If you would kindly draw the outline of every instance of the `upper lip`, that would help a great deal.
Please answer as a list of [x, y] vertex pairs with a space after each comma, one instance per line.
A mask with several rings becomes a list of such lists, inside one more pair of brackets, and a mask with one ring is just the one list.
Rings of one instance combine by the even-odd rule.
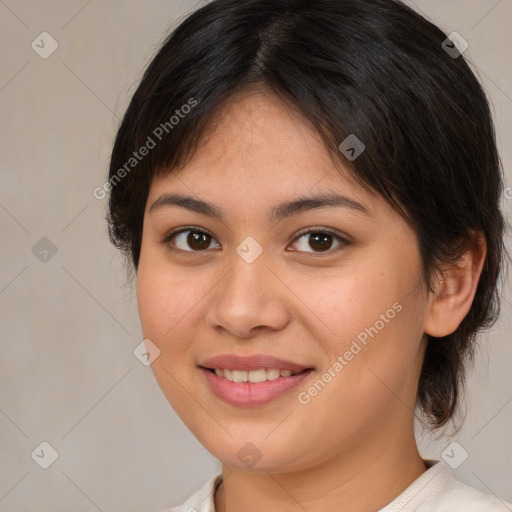
[[267, 355], [262, 354], [249, 356], [236, 355], [232, 354], [223, 354], [208, 359], [202, 362], [199, 366], [211, 369], [216, 369], [247, 370], [247, 371], [265, 368], [288, 369], [294, 372], [299, 372], [305, 369], [313, 368], [310, 366], [304, 365]]

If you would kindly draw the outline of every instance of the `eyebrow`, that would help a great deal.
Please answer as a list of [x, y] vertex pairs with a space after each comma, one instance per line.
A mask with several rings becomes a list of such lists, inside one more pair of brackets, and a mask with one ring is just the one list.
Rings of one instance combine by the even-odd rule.
[[[291, 216], [313, 209], [325, 207], [342, 207], [368, 214], [367, 209], [360, 203], [345, 196], [334, 194], [302, 197], [286, 202], [280, 204], [272, 208], [269, 215], [269, 220], [272, 222], [280, 221]], [[159, 197], [151, 206], [149, 210], [150, 214], [163, 207], [176, 206], [184, 208], [197, 213], [216, 218], [222, 221], [224, 217], [222, 210], [214, 204], [185, 195], [175, 193], [173, 194], [165, 194]]]

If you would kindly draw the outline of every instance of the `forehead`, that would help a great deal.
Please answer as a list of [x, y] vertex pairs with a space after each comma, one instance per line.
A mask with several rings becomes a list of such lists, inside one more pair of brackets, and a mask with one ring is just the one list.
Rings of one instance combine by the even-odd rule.
[[277, 202], [283, 199], [313, 194], [344, 193], [372, 204], [376, 197], [356, 183], [349, 171], [342, 163], [343, 157], [335, 157], [329, 152], [319, 134], [302, 114], [273, 94], [259, 91], [239, 94], [230, 98], [219, 111], [202, 138], [194, 155], [183, 167], [153, 178], [149, 200], [155, 200], [158, 195], [173, 190], [210, 198], [212, 202], [221, 203], [237, 201], [254, 204], [262, 201]]

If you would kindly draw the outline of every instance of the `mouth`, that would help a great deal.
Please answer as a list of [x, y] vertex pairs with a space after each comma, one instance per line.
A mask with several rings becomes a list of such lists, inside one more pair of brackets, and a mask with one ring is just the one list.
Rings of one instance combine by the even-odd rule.
[[204, 376], [205, 383], [216, 397], [229, 404], [240, 407], [259, 406], [290, 393], [292, 389], [296, 387], [315, 372], [316, 368], [265, 354], [244, 355], [240, 354], [221, 354], [200, 362], [198, 368]]
[[243, 370], [220, 368], [208, 368], [199, 366], [198, 368], [203, 375], [207, 386], [216, 397], [229, 405], [237, 407], [254, 407], [263, 406], [279, 398], [288, 400], [287, 396], [315, 372], [314, 368], [306, 368], [299, 370], [268, 368], [262, 368], [254, 370]]

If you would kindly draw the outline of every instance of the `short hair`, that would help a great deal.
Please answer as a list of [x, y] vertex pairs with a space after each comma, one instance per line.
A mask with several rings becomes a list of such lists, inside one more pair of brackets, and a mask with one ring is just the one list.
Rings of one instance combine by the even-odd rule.
[[[136, 271], [139, 263], [144, 212], [152, 177], [167, 173], [186, 163], [226, 102], [236, 94], [258, 89], [273, 92], [291, 108], [298, 110], [317, 131], [330, 152], [365, 189], [377, 192], [405, 218], [417, 235], [425, 280], [431, 291], [434, 272], [443, 262], [456, 263], [475, 230], [483, 231], [487, 245], [486, 259], [470, 311], [452, 335], [428, 340], [418, 387], [417, 402], [433, 430], [442, 426], [456, 414], [465, 382], [465, 366], [472, 359], [477, 331], [495, 323], [500, 305], [497, 283], [503, 267], [505, 223], [499, 205], [503, 188], [502, 171], [488, 99], [464, 57], [447, 49], [447, 36], [440, 28], [397, 0], [215, 0], [187, 16], [169, 35], [145, 71], [121, 122], [112, 151], [109, 174], [110, 192], [107, 217], [111, 241], [122, 250]], [[350, 135], [355, 135], [366, 147], [357, 159], [351, 161], [338, 147]]]

